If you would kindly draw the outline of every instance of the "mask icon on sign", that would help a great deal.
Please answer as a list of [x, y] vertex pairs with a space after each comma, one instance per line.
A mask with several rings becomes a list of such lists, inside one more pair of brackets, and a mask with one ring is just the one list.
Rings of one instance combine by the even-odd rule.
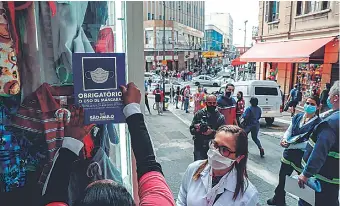
[[[107, 71], [101, 68], [97, 68], [96, 70], [92, 71], [88, 71], [85, 73], [85, 77], [88, 79], [92, 79], [93, 82], [98, 83], [104, 83], [109, 79], [114, 77], [114, 72], [112, 71]], [[90, 73], [90, 78], [89, 76]]]

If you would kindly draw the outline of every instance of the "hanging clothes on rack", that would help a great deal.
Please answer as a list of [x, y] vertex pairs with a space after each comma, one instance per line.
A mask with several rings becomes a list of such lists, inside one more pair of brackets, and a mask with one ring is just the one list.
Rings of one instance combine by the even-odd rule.
[[[23, 96], [26, 97], [37, 89], [42, 83], [47, 82], [53, 84], [61, 83], [56, 74], [56, 69], [62, 64], [72, 76], [72, 53], [95, 53], [82, 27], [88, 3], [87, 1], [55, 1], [55, 15], [51, 12], [51, 8], [48, 1], [38, 1], [33, 3], [33, 8], [29, 8], [29, 12], [22, 14], [20, 20], [23, 29], [20, 32], [23, 48], [22, 47], [24, 58], [23, 57], [24, 65], [23, 74], [27, 80], [22, 82], [23, 88]], [[38, 44], [38, 49], [34, 46]], [[72, 82], [72, 77], [68, 79]]]

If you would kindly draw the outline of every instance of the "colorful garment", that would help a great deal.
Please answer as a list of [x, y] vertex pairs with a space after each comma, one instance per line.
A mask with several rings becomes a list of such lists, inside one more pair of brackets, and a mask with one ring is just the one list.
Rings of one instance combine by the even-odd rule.
[[[34, 92], [30, 95], [26, 97], [20, 106], [18, 111], [12, 120], [12, 126], [16, 128], [36, 134], [39, 138], [44, 137], [47, 146], [46, 150], [47, 150], [46, 164], [44, 166], [43, 171], [40, 178], [39, 183], [44, 183], [51, 166], [54, 157], [57, 150], [61, 147], [64, 137], [64, 122], [60, 122], [56, 120], [55, 113], [56, 111], [61, 108], [60, 100], [53, 97], [58, 96], [71, 96], [73, 93], [73, 87], [69, 86], [59, 87], [53, 87], [46, 83], [44, 83]], [[67, 107], [72, 107], [74, 102], [67, 102]]]
[[6, 131], [5, 126], [8, 121], [8, 117], [6, 114], [6, 109], [4, 105], [2, 105], [0, 109], [0, 192], [9, 192], [16, 188], [24, 186], [25, 182], [26, 170], [25, 166], [24, 161], [21, 157], [20, 153], [21, 149], [20, 144], [16, 137], [10, 131]]
[[204, 92], [199, 92], [195, 94], [194, 97], [194, 105], [195, 103], [194, 113], [195, 113], [199, 110], [205, 108], [206, 105], [205, 104], [206, 96]]
[[4, 7], [4, 2], [0, 2], [0, 96], [4, 96], [15, 95], [20, 92], [20, 82], [19, 73], [17, 65], [17, 57], [14, 43], [9, 27], [8, 17], [6, 13], [6, 9]]

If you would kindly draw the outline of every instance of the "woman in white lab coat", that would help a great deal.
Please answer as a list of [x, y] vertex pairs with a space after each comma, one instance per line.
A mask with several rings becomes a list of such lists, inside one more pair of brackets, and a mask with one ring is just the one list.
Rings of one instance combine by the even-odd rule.
[[208, 160], [203, 160], [197, 161], [189, 165], [183, 177], [177, 201], [177, 206], [255, 206], [258, 202], [258, 193], [255, 187], [249, 182], [247, 174], [246, 167], [248, 155], [248, 141], [246, 133], [239, 127], [232, 125], [227, 125], [225, 126], [221, 126], [216, 132], [215, 139], [211, 140], [208, 155]]

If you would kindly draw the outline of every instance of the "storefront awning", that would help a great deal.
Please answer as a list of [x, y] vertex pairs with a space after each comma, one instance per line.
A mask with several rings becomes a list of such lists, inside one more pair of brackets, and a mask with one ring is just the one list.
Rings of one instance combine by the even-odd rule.
[[233, 60], [232, 61], [231, 65], [233, 66], [237, 66], [246, 64], [247, 62], [240, 61], [240, 58], [239, 57]]
[[326, 37], [328, 38], [323, 38], [303, 40], [276, 42], [260, 43], [256, 44], [240, 57], [240, 61], [253, 62], [309, 62], [310, 55], [317, 50], [326, 44], [334, 39], [336, 37]]

